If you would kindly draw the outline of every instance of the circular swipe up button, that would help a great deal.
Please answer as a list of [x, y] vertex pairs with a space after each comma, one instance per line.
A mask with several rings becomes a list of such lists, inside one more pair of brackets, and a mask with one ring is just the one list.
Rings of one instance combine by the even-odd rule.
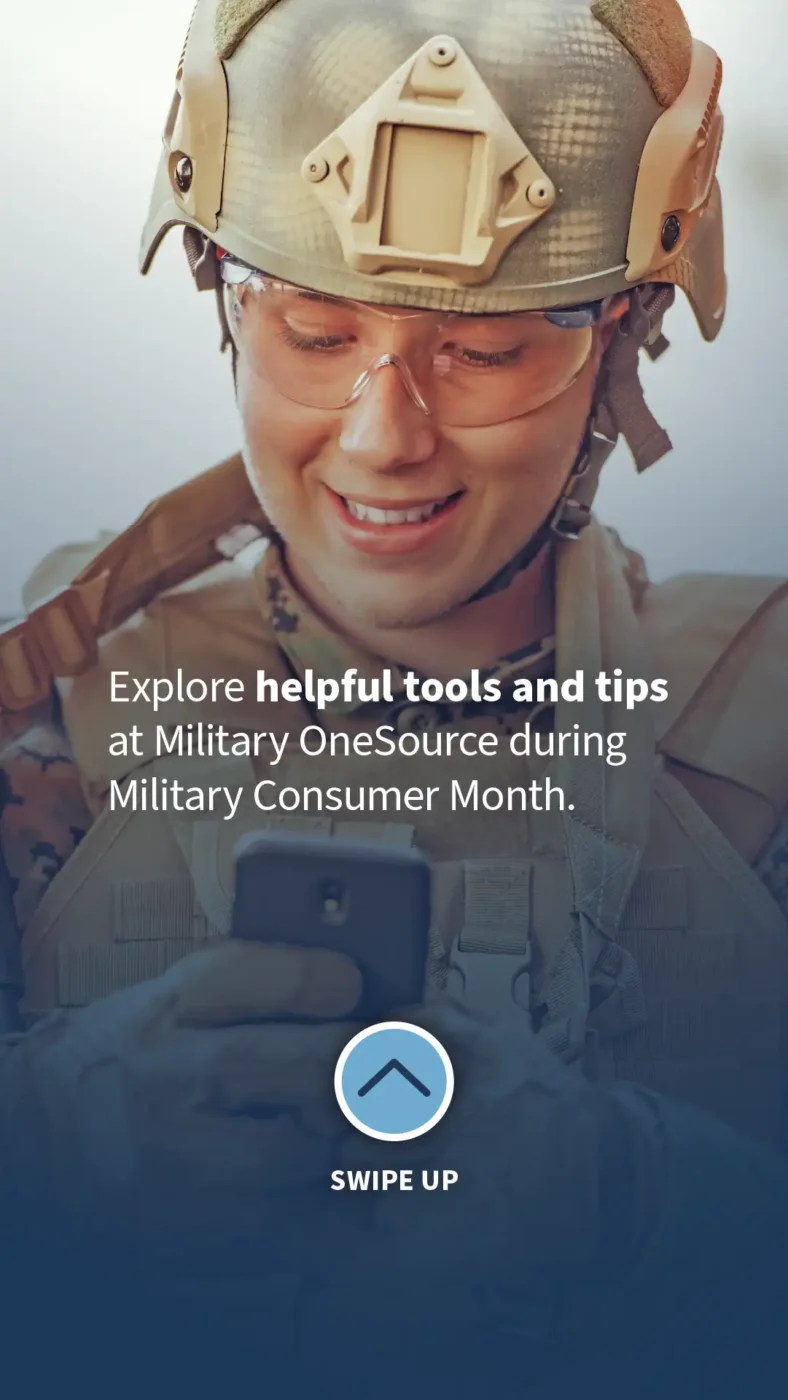
[[427, 1031], [407, 1023], [393, 1021], [376, 1024], [359, 1032], [344, 1048], [336, 1065], [334, 1084], [337, 1101], [346, 1118], [360, 1131], [370, 1137], [386, 1141], [405, 1141], [424, 1134], [436, 1125], [448, 1109], [454, 1090], [453, 1069], [447, 1052], [437, 1039]]

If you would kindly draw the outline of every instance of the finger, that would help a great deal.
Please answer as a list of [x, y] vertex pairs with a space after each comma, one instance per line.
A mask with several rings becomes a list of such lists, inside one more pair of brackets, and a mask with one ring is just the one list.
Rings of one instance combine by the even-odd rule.
[[[196, 1098], [203, 1106], [222, 1113], [243, 1113], [259, 1107], [300, 1109], [307, 1105], [313, 1110], [322, 1104], [328, 1110], [334, 1101], [333, 1082], [334, 1068], [342, 1050], [357, 1028], [351, 1025], [290, 1025], [277, 1023], [268, 1025], [231, 1027], [200, 1038], [194, 1054]], [[312, 1111], [309, 1121], [317, 1121]]]
[[231, 939], [218, 946], [194, 954], [178, 962], [167, 975], [177, 987], [176, 1021], [179, 1025], [209, 1027], [292, 1016], [326, 1019], [348, 1016], [359, 999], [362, 991], [362, 976], [349, 958], [332, 950], [257, 943]]

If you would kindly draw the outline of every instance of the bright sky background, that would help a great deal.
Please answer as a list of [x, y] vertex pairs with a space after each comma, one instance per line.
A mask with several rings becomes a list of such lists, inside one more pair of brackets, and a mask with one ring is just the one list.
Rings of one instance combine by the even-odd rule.
[[[213, 298], [194, 293], [177, 235], [166, 241], [150, 277], [143, 281], [136, 272], [137, 245], [192, 0], [135, 0], [134, 6], [108, 6], [105, 0], [39, 0], [35, 6], [13, 6], [4, 17], [0, 114], [3, 205], [3, 373], [0, 379], [0, 467], [3, 489], [0, 517], [0, 615], [16, 611], [21, 581], [45, 551], [66, 540], [90, 538], [100, 528], [122, 528], [153, 497], [232, 451], [238, 443], [228, 364], [218, 356]], [[646, 373], [650, 401], [674, 437], [676, 452], [641, 480], [621, 449], [606, 469], [599, 512], [647, 555], [653, 576], [694, 569], [781, 572], [788, 570], [786, 455], [788, 439], [788, 385], [784, 369], [788, 298], [788, 128], [785, 58], [788, 48], [787, 0], [687, 0], [685, 9], [696, 33], [719, 49], [727, 65], [723, 96], [728, 128], [723, 160], [731, 292], [729, 319], [718, 345], [704, 346], [684, 305], [672, 314], [669, 330], [675, 349]]]

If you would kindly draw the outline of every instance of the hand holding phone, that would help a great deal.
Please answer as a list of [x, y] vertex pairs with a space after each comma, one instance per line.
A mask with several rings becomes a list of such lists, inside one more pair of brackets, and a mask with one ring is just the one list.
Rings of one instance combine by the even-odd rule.
[[378, 843], [355, 843], [335, 838], [304, 836], [284, 831], [261, 831], [247, 834], [236, 846], [236, 878], [232, 936], [256, 941], [335, 949], [351, 958], [362, 973], [364, 993], [354, 1015], [380, 1020], [395, 1006], [411, 1005], [423, 999], [430, 915], [430, 869], [424, 856], [415, 848], [394, 848]]

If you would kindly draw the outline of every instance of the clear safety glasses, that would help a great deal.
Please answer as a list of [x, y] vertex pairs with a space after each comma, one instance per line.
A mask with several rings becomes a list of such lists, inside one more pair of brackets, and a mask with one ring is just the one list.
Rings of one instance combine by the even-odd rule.
[[320, 294], [277, 280], [221, 252], [219, 262], [232, 334], [238, 349], [254, 370], [291, 401], [312, 408], [339, 409], [356, 402], [378, 370], [395, 367], [417, 407], [448, 426], [481, 426], [504, 422], [535, 411], [560, 395], [575, 381], [591, 356], [596, 326], [605, 303], [548, 312], [467, 315], [425, 311], [403, 312]]

